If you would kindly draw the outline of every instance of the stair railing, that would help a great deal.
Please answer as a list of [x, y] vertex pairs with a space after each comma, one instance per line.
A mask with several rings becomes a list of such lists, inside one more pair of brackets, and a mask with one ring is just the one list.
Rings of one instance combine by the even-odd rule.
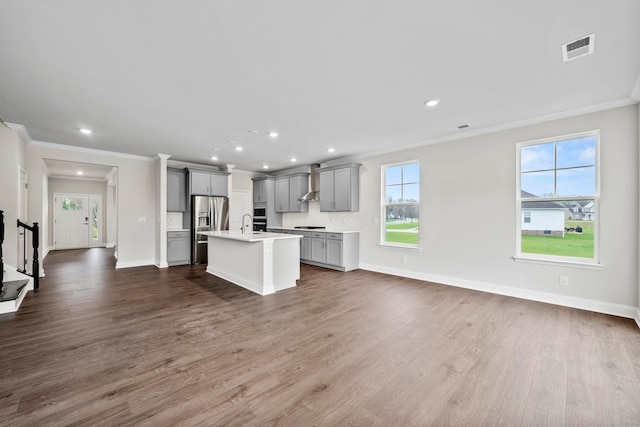
[[[37, 222], [30, 226], [17, 219], [18, 233], [18, 244], [20, 247], [20, 234], [25, 237], [24, 243], [22, 246], [22, 252], [23, 268], [17, 270], [20, 272], [33, 277], [34, 289], [39, 289], [39, 257], [38, 253], [39, 243], [39, 227]], [[28, 260], [26, 246], [26, 231], [30, 231], [33, 251], [32, 256], [32, 273], [30, 274], [26, 271], [26, 267]]]
[[3, 289], [1, 288], [5, 285], [3, 285], [4, 281], [4, 266], [3, 257], [2, 246], [4, 242], [4, 211], [0, 210], [0, 293]]

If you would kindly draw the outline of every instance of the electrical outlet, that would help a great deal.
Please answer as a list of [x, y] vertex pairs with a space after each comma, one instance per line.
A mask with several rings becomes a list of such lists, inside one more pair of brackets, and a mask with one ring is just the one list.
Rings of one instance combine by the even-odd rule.
[[559, 276], [559, 285], [564, 286], [569, 286], [569, 280], [568, 276], [564, 276], [563, 275]]
[[408, 261], [406, 256], [403, 256], [402, 258], [402, 262], [403, 264], [407, 264]]

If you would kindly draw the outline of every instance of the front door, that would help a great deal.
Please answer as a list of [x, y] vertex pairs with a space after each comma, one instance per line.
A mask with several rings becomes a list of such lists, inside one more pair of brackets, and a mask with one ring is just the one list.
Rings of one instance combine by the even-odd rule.
[[89, 246], [89, 195], [55, 193], [54, 198], [54, 203], [55, 207], [54, 216], [54, 245], [55, 249], [85, 248]]

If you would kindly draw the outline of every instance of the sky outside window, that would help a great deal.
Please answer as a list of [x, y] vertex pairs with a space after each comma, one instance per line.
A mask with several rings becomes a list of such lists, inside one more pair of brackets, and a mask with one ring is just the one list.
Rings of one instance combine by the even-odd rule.
[[595, 195], [596, 187], [596, 172], [595, 168], [596, 156], [596, 140], [595, 135], [573, 139], [527, 146], [521, 148], [521, 189], [538, 197], [549, 197], [560, 196], [564, 197], [587, 196]]

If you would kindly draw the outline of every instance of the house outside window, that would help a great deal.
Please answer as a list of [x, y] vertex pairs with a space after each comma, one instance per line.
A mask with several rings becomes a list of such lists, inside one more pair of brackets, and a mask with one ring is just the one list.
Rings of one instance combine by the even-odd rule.
[[418, 161], [412, 161], [382, 166], [382, 218], [381, 245], [408, 247], [418, 247], [419, 243], [420, 184], [420, 165]]
[[599, 195], [599, 131], [589, 132], [517, 144], [517, 177], [519, 185], [517, 196], [518, 226], [516, 255], [520, 257], [556, 261], [598, 263], [598, 217]]

